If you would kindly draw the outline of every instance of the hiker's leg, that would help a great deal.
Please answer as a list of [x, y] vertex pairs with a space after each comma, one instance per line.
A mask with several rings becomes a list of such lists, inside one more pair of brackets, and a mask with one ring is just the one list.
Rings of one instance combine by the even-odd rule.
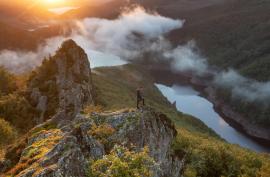
[[139, 99], [137, 97], [137, 109], [139, 109]]
[[142, 98], [143, 106], [145, 106], [145, 100], [146, 99]]

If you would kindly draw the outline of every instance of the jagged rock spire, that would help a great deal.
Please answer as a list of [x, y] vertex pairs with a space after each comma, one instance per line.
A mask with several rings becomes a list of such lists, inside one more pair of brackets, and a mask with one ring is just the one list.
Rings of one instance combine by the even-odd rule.
[[55, 114], [60, 112], [64, 114], [67, 119], [72, 119], [76, 114], [80, 112], [84, 105], [94, 103], [93, 96], [93, 87], [92, 83], [91, 74], [90, 64], [87, 55], [82, 48], [77, 45], [72, 39], [65, 41], [55, 55], [44, 60], [41, 66], [34, 71], [30, 79], [28, 89], [30, 93], [30, 99], [31, 101], [41, 113], [39, 118], [37, 122], [40, 123], [49, 118]]

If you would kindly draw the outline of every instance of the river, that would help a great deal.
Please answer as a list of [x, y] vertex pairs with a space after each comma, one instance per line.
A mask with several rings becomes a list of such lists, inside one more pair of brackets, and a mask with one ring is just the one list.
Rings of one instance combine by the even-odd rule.
[[[204, 122], [207, 126], [211, 128], [219, 135], [228, 142], [233, 144], [237, 144], [243, 147], [259, 152], [270, 152], [270, 148], [262, 145], [256, 142], [256, 141], [232, 127], [214, 110], [214, 105], [206, 99], [200, 95], [200, 93], [191, 87], [182, 85], [174, 85], [170, 87], [160, 84], [155, 84], [158, 88], [167, 99], [172, 103], [176, 101], [176, 106], [178, 110], [182, 112], [193, 116], [199, 119]], [[110, 55], [99, 51], [91, 50], [86, 50], [86, 52], [89, 56], [91, 65], [91, 68], [109, 66], [116, 66], [126, 64], [127, 62], [119, 57], [114, 55]]]
[[193, 116], [199, 119], [204, 122], [207, 126], [211, 128], [219, 135], [228, 142], [233, 144], [237, 144], [243, 147], [259, 152], [270, 152], [270, 148], [265, 146], [261, 145], [251, 138], [242, 133], [238, 131], [227, 123], [224, 120], [214, 109], [214, 105], [206, 99], [199, 95], [201, 94], [189, 86], [177, 85], [173, 85], [172, 87], [168, 87], [164, 85], [160, 84], [155, 84], [166, 98], [172, 103], [176, 101], [176, 106], [178, 110], [182, 112]]

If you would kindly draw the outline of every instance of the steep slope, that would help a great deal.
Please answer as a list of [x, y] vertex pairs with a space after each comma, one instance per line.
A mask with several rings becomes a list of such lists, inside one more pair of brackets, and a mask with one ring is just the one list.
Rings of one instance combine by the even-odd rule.
[[231, 0], [197, 9], [190, 9], [186, 11], [180, 11], [175, 8], [170, 8], [166, 6], [160, 7], [159, 12], [165, 15], [186, 19], [186, 23], [183, 29], [177, 31], [171, 35], [171, 39], [176, 42], [181, 41], [185, 41], [195, 39], [198, 45], [211, 64], [224, 68], [232, 67], [238, 70], [244, 75], [260, 81], [267, 81], [270, 79], [269, 66], [269, 42], [269, 30], [270, 26], [269, 20], [270, 2], [266, 0], [251, 0], [247, 1], [243, 0]]
[[[45, 177], [52, 176], [73, 176], [77, 177], [92, 176], [88, 173], [97, 173], [92, 167], [99, 164], [99, 160], [103, 160], [104, 155], [110, 155], [111, 151], [118, 146], [122, 146], [126, 149], [130, 149], [134, 155], [146, 148], [146, 158], [150, 162], [141, 167], [145, 172], [151, 176], [179, 176], [183, 168], [184, 163], [183, 159], [184, 153], [180, 151], [174, 151], [171, 147], [173, 141], [177, 133], [171, 120], [161, 113], [158, 113], [152, 109], [148, 108], [141, 110], [110, 112], [105, 112], [87, 111], [83, 111], [86, 106], [94, 106], [93, 92], [90, 65], [87, 57], [83, 50], [72, 40], [68, 40], [63, 43], [61, 47], [56, 53], [56, 55], [44, 61], [42, 65], [33, 72], [28, 84], [29, 100], [35, 105], [40, 114], [36, 122], [46, 122], [34, 128], [19, 142], [15, 145], [7, 149], [4, 161], [0, 161], [0, 170], [4, 176], [18, 176], [22, 177], [33, 176]], [[137, 165], [144, 164], [144, 157], [136, 166], [131, 167], [141, 173]], [[109, 169], [105, 169], [104, 173], [107, 173]]]
[[[6, 153], [0, 152], [0, 176], [7, 177], [13, 176], [25, 177], [32, 176], [45, 177], [72, 176], [76, 177], [131, 176], [136, 176], [178, 177], [183, 176], [190, 177], [199, 176], [203, 177], [216, 176], [232, 176], [269, 177], [269, 155], [256, 153], [224, 142], [203, 124], [194, 118], [178, 112], [162, 95], [155, 86], [150, 75], [134, 65], [128, 65], [117, 67], [99, 68], [87, 73], [82, 71], [90, 70], [88, 61], [82, 49], [76, 45], [73, 41], [69, 40], [58, 51], [56, 55], [43, 63], [29, 81], [28, 89], [32, 91], [36, 88], [40, 89], [40, 94], [37, 98], [53, 96], [57, 98], [57, 105], [50, 101], [48, 105], [54, 105], [57, 111], [43, 123], [37, 126], [20, 138], [14, 144], [6, 147]], [[135, 90], [138, 85], [145, 85], [147, 107], [135, 111]], [[54, 82], [55, 88], [61, 88], [60, 92], [49, 92], [45, 89], [48, 83], [46, 79], [52, 83], [60, 78], [66, 83]], [[76, 67], [83, 76], [92, 77], [94, 81], [77, 79]], [[82, 96], [75, 88], [82, 90], [89, 87], [89, 83], [94, 89], [89, 90]], [[73, 109], [69, 109], [64, 102], [70, 103]], [[57, 65], [57, 60], [63, 60], [62, 65]], [[98, 105], [94, 105], [91, 98], [96, 94], [94, 101]], [[87, 64], [77, 66], [76, 62]], [[56, 71], [60, 67], [60, 71], [68, 71], [69, 73]], [[88, 102], [84, 102], [82, 98], [88, 98]], [[69, 53], [76, 57], [67, 57]], [[69, 65], [69, 61], [74, 61], [73, 65]], [[62, 91], [67, 94], [58, 94]], [[74, 97], [74, 92], [79, 95]], [[67, 99], [71, 97], [75, 100]]]

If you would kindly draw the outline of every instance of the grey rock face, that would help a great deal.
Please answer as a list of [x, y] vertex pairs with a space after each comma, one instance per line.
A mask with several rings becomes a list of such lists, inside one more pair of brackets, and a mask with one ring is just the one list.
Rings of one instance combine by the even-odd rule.
[[[163, 114], [157, 113], [150, 109], [141, 112], [135, 112], [130, 114], [124, 114], [120, 116], [116, 116], [111, 120], [109, 120], [112, 126], [117, 127], [122, 126], [122, 128], [116, 133], [112, 139], [115, 141], [119, 140], [127, 144], [127, 145], [132, 144], [139, 148], [143, 148], [144, 146], [148, 146], [150, 151], [150, 156], [153, 157], [158, 164], [160, 169], [155, 171], [154, 176], [159, 177], [177, 177], [181, 175], [181, 169], [183, 168], [184, 160], [183, 156], [176, 153], [172, 151], [171, 146], [173, 140], [177, 134], [173, 124], [170, 119]], [[121, 118], [123, 123], [121, 126]]]
[[94, 103], [93, 95], [94, 95], [93, 87], [91, 77], [91, 73], [90, 64], [87, 56], [83, 49], [78, 46], [74, 41], [68, 40], [62, 44], [61, 48], [57, 51], [55, 56], [51, 57], [47, 60], [45, 60], [41, 66], [37, 69], [31, 78], [28, 89], [30, 97], [30, 102], [34, 104], [40, 113], [39, 119], [38, 117], [36, 122], [41, 123], [48, 119], [51, 116], [60, 111], [64, 112], [66, 115], [66, 119], [72, 119], [76, 114], [80, 112], [84, 105]]
[[[30, 102], [40, 111], [40, 116], [36, 122], [44, 122], [30, 131], [20, 149], [20, 154], [14, 163], [9, 166], [4, 163], [12, 159], [7, 158], [5, 162], [0, 162], [0, 169], [4, 170], [5, 175], [20, 177], [87, 177], [89, 168], [89, 163], [90, 159], [95, 161], [102, 158], [111, 151], [114, 145], [121, 145], [138, 151], [147, 146], [149, 149], [149, 155], [154, 159], [157, 164], [153, 169], [153, 177], [180, 177], [182, 169], [184, 168], [184, 154], [179, 152], [175, 152], [171, 147], [173, 141], [177, 134], [174, 126], [170, 119], [163, 114], [156, 112], [148, 107], [142, 110], [95, 113], [88, 115], [79, 114], [84, 105], [94, 103], [93, 94], [90, 65], [85, 52], [71, 40], [65, 42], [55, 55], [48, 60], [44, 61], [43, 64], [33, 75], [28, 86]], [[108, 126], [113, 130], [104, 141], [91, 132], [104, 125]], [[50, 120], [47, 116], [51, 116]]]
[[89, 131], [93, 126], [98, 126], [102, 124], [107, 124], [114, 128], [115, 132], [107, 139], [111, 142], [129, 147], [134, 146], [139, 150], [146, 146], [149, 148], [151, 158], [152, 156], [159, 166], [154, 169], [154, 177], [180, 177], [184, 164], [184, 157], [175, 152], [171, 147], [171, 144], [176, 135], [176, 131], [171, 121], [163, 114], [157, 113], [150, 109], [142, 111], [119, 112], [96, 114], [91, 116], [79, 115], [68, 125], [69, 129], [65, 127], [61, 130], [54, 130], [42, 131], [28, 139], [28, 146], [24, 151], [22, 157], [29, 152], [29, 148], [36, 144], [55, 137], [59, 137], [57, 143], [53, 144], [45, 155], [39, 159], [33, 164], [21, 172], [16, 176], [21, 177], [35, 176], [40, 177], [86, 177], [90, 159], [98, 160], [108, 153], [104, 144], [90, 134]]

